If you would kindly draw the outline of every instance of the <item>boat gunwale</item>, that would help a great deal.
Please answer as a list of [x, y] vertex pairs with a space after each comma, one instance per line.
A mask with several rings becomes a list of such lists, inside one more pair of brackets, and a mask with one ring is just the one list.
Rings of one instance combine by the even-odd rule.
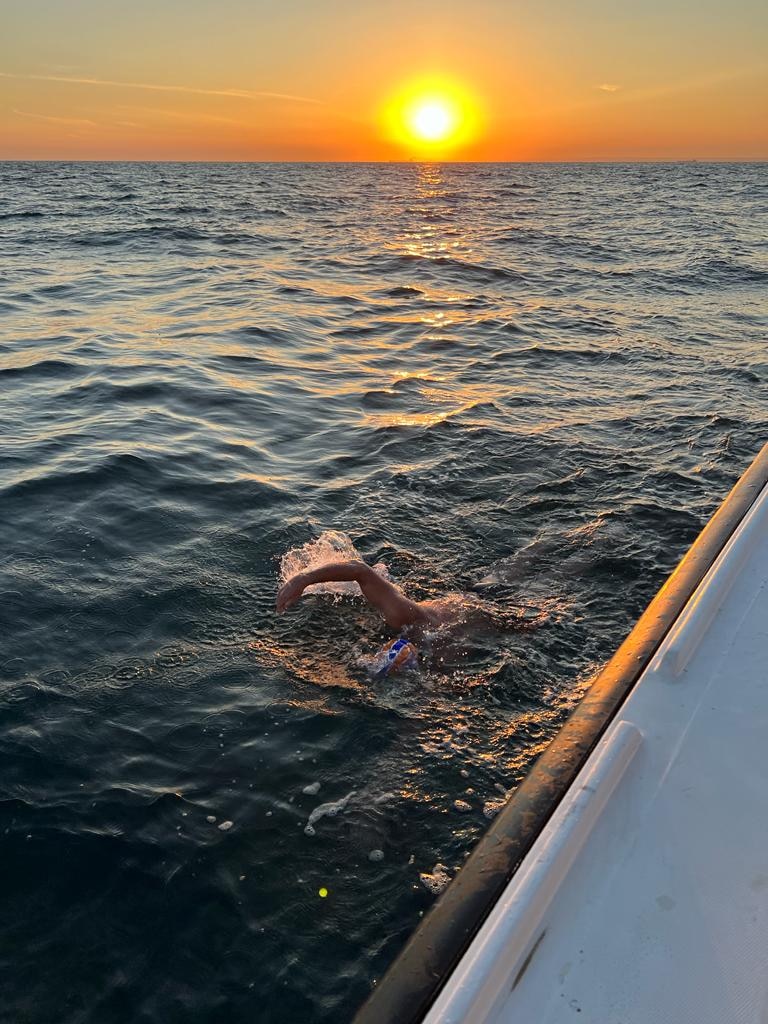
[[768, 442], [747, 468], [616, 651], [485, 834], [481, 837], [461, 871], [432, 907], [354, 1018], [354, 1024], [414, 1024], [423, 1018], [537, 838], [690, 599], [768, 482]]

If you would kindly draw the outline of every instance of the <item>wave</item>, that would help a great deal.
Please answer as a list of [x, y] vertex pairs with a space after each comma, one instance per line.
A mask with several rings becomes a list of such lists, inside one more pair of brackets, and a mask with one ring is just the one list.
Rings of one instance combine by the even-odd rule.
[[422, 290], [414, 286], [397, 286], [384, 290], [381, 294], [387, 297], [394, 298], [401, 298], [420, 297], [425, 294]]
[[404, 270], [411, 271], [416, 270], [445, 271], [466, 283], [478, 280], [489, 283], [496, 282], [505, 282], [524, 283], [526, 279], [524, 274], [516, 269], [488, 264], [473, 263], [457, 257], [427, 254], [405, 253], [384, 258], [375, 256], [368, 260], [367, 266], [381, 272]]
[[641, 358], [660, 358], [656, 355], [642, 352], [635, 349], [629, 351], [616, 349], [588, 348], [579, 348], [567, 346], [558, 347], [534, 344], [498, 352], [491, 357], [496, 363], [513, 362], [528, 359], [539, 364], [555, 362], [569, 363], [576, 362], [595, 364], [608, 362], [625, 363]]
[[764, 285], [768, 283], [768, 268], [764, 268], [755, 264], [747, 264], [738, 260], [719, 257], [706, 257], [693, 262], [685, 271], [677, 276], [677, 280], [696, 284], [705, 287], [715, 284], [749, 284]]
[[45, 212], [38, 210], [28, 210], [24, 211], [13, 211], [5, 213], [0, 213], [0, 220], [19, 220], [40, 219], [46, 216]]
[[147, 225], [147, 226], [124, 229], [108, 229], [73, 235], [68, 240], [68, 244], [86, 248], [122, 246], [133, 241], [152, 240], [187, 241], [200, 241], [205, 240], [209, 237], [207, 233], [199, 229], [177, 225]]
[[5, 379], [23, 378], [25, 381], [30, 378], [43, 380], [48, 379], [70, 379], [82, 376], [84, 370], [89, 369], [81, 364], [59, 359], [45, 359], [36, 362], [0, 367], [0, 378]]

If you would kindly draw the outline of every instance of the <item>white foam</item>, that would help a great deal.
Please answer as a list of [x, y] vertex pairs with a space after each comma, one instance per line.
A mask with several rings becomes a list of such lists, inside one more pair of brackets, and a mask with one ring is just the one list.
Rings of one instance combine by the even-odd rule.
[[321, 783], [317, 780], [316, 782], [309, 784], [302, 789], [302, 793], [308, 795], [316, 795], [319, 791], [321, 787]]
[[[300, 572], [306, 572], [334, 562], [355, 560], [362, 561], [361, 556], [348, 535], [340, 531], [325, 531], [319, 537], [300, 546], [291, 549], [282, 556], [280, 566], [280, 574], [282, 582], [286, 582]], [[314, 584], [306, 588], [305, 594], [320, 593], [354, 596], [361, 596], [361, 590], [355, 581], [342, 581]], [[384, 578], [388, 578], [388, 570], [382, 562], [372, 568]]]
[[490, 799], [485, 802], [483, 808], [483, 814], [489, 820], [495, 817], [505, 805], [514, 792], [514, 788], [509, 789], [499, 782], [495, 782], [494, 787], [501, 795], [501, 799]]
[[356, 791], [352, 791], [336, 802], [328, 802], [320, 805], [313, 810], [310, 815], [304, 830], [305, 834], [313, 837], [316, 833], [314, 826], [317, 821], [324, 817], [333, 817], [345, 809], [351, 798], [355, 795]]
[[235, 822], [227, 820], [223, 822], [218, 825], [219, 830], [226, 831], [230, 830], [233, 826]]
[[447, 867], [441, 863], [437, 863], [434, 867], [431, 873], [420, 873], [419, 878], [421, 883], [431, 892], [436, 895], [440, 894], [447, 886], [451, 880]]
[[460, 799], [456, 799], [453, 803], [454, 809], [458, 811], [463, 813], [467, 813], [472, 811], [472, 805], [466, 801]]

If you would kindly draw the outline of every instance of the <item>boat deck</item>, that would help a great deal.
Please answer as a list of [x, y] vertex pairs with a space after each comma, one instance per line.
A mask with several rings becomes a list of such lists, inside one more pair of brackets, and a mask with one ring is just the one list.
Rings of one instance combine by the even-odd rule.
[[578, 1021], [599, 1024], [764, 1024], [768, 1019], [768, 491], [765, 487], [687, 604], [424, 1018], [430, 1024], [559, 1024]]

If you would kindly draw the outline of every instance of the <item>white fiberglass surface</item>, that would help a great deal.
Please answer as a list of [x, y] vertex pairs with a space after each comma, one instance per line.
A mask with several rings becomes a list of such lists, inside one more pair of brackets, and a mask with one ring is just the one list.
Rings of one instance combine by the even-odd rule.
[[599, 1024], [764, 1024], [768, 1019], [768, 493], [766, 487], [695, 594], [502, 897], [427, 1017], [428, 1024], [583, 1022]]

